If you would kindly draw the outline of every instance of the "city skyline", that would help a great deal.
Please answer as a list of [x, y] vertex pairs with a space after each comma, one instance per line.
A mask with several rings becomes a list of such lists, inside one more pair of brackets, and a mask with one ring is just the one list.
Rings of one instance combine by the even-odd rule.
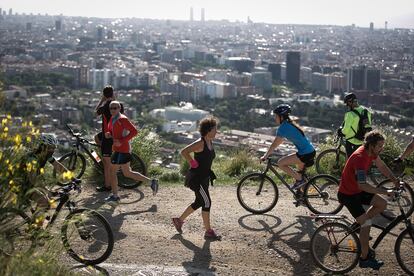
[[0, 8], [7, 12], [12, 8], [14, 13], [27, 13], [57, 15], [62, 14], [66, 16], [80, 16], [110, 18], [130, 17], [160, 19], [189, 20], [190, 16], [190, 10], [192, 6], [194, 13], [194, 20], [200, 21], [201, 10], [205, 9], [205, 20], [217, 20], [226, 19], [232, 21], [246, 21], [248, 16], [254, 22], [261, 22], [279, 24], [339, 25], [349, 25], [354, 24], [360, 27], [369, 27], [370, 22], [374, 22], [374, 28], [383, 28], [386, 20], [389, 28], [414, 28], [414, 7], [410, 0], [396, 0], [391, 2], [382, 0], [375, 2], [375, 8], [373, 1], [363, 1], [351, 0], [347, 1], [325, 0], [306, 1], [302, 0], [280, 1], [258, 0], [253, 3], [242, 3], [234, 1], [224, 1], [212, 0], [208, 1], [192, 0], [171, 1], [153, 0], [148, 2], [144, 1], [120, 0], [116, 1], [116, 5], [106, 3], [99, 5], [94, 2], [74, 0], [70, 2], [64, 1], [40, 0], [35, 2], [23, 0], [3, 0]]

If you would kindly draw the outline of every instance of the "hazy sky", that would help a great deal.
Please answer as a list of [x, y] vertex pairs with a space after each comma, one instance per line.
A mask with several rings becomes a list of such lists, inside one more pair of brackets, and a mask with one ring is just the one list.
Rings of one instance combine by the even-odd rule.
[[0, 7], [7, 10], [13, 7], [13, 12], [38, 13], [47, 13], [51, 15], [59, 14], [100, 17], [127, 17], [189, 20], [190, 7], [194, 7], [194, 16], [195, 20], [200, 20], [200, 8], [205, 8], [205, 19], [225, 19], [246, 21], [248, 15], [255, 22], [281, 23], [349, 25], [354, 23], [358, 26], [368, 27], [370, 22], [374, 22], [375, 27], [384, 27], [384, 22], [388, 21], [388, 28], [401, 27], [414, 28], [414, 0], [282, 0], [255, 0], [251, 1], [235, 0], [123, 0], [0, 0]]

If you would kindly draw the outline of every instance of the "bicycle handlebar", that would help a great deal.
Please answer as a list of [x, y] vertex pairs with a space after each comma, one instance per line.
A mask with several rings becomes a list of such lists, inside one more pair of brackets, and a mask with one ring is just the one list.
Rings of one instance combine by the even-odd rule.
[[70, 191], [74, 190], [78, 192], [79, 193], [81, 192], [81, 188], [80, 183], [81, 185], [81, 180], [76, 178], [72, 178], [71, 182], [68, 184], [60, 188], [56, 191], [52, 192], [52, 196], [63, 196], [69, 194]]

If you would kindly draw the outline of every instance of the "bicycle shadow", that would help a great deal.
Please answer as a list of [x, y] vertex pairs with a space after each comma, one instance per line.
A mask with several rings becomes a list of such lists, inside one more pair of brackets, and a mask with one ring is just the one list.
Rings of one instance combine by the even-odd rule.
[[[119, 191], [120, 199], [121, 197], [120, 205], [124, 205], [133, 204], [137, 203], [143, 200], [145, 196], [144, 192], [137, 188], [133, 189], [120, 189]], [[101, 206], [106, 203], [105, 198], [109, 196], [109, 193], [95, 192], [90, 196], [86, 198], [80, 200], [79, 203], [81, 203], [85, 206], [87, 207], [96, 209], [95, 205]]]
[[[272, 235], [266, 246], [275, 252], [277, 256], [282, 258], [290, 263], [293, 270], [292, 275], [310, 275], [315, 268], [313, 265], [303, 265], [313, 263], [309, 250], [310, 246], [310, 239], [316, 228], [312, 220], [306, 216], [296, 216], [297, 221], [290, 224], [277, 231], [273, 231], [275, 227], [271, 227], [263, 221], [258, 221], [263, 225], [263, 229]], [[293, 232], [286, 232], [290, 228], [294, 227], [298, 230]]]
[[210, 266], [212, 259], [211, 251], [210, 250], [210, 244], [214, 241], [205, 240], [203, 246], [201, 247], [198, 246], [186, 239], [180, 234], [175, 234], [171, 239], [175, 240], [179, 240], [183, 245], [194, 253], [193, 259], [190, 261], [183, 261], [182, 264], [186, 271], [191, 275], [215, 275], [216, 268]]
[[[281, 219], [278, 217], [273, 215], [267, 214], [260, 214], [262, 215], [254, 214], [248, 214], [243, 216], [238, 219], [238, 224], [243, 228], [247, 230], [256, 232], [261, 231], [269, 231], [269, 229], [273, 229], [277, 227], [281, 224]], [[263, 227], [263, 222], [264, 224], [266, 220], [269, 220], [274, 218], [275, 222], [271, 227], [268, 224], [266, 228]]]

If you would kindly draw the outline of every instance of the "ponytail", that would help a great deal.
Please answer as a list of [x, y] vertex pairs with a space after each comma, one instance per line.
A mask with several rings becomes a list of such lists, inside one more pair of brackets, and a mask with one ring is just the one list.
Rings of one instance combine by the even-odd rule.
[[289, 116], [287, 116], [283, 119], [285, 120], [297, 129], [302, 135], [303, 136], [305, 136], [304, 131], [300, 125], [293, 121], [291, 119]]

